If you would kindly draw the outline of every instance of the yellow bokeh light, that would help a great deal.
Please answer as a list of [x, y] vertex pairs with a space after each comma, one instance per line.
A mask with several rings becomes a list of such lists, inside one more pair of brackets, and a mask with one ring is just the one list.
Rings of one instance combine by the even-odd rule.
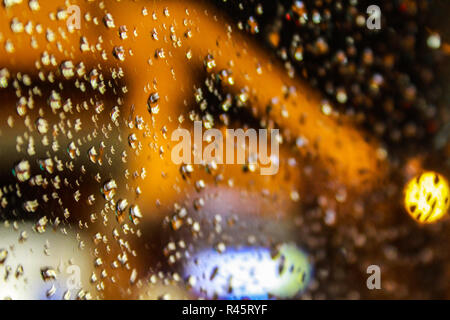
[[450, 189], [447, 180], [441, 175], [435, 172], [424, 172], [409, 181], [404, 190], [404, 202], [405, 208], [412, 218], [413, 217], [418, 223], [432, 223], [437, 221], [443, 217], [447, 212], [449, 208], [449, 195]]

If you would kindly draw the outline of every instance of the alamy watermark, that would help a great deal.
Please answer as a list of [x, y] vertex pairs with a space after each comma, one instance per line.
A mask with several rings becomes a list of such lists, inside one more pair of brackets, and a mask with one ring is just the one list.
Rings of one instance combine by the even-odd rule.
[[[377, 5], [370, 5], [365, 12], [369, 15], [366, 21], [366, 27], [370, 30], [377, 30], [381, 29], [381, 8]], [[79, 6], [75, 5], [70, 5], [66, 10], [68, 17], [66, 23], [68, 29], [72, 31], [76, 29], [78, 30], [81, 29], [81, 11]]]
[[67, 27], [70, 31], [77, 29], [77, 30], [81, 29], [81, 11], [79, 6], [76, 5], [72, 5], [67, 8], [66, 12], [68, 16], [66, 23]]
[[[268, 143], [269, 137], [267, 129], [248, 129], [244, 131], [243, 129], [226, 129], [225, 138], [220, 130], [216, 129], [209, 129], [203, 132], [203, 126], [201, 121], [194, 121], [194, 138], [192, 143], [191, 133], [188, 129], [179, 128], [173, 131], [171, 137], [171, 141], [179, 141], [173, 148], [171, 154], [171, 158], [174, 163], [178, 165], [183, 164], [202, 164], [215, 162], [217, 164], [246, 164], [250, 166], [259, 166], [261, 175], [273, 175], [277, 173], [279, 168], [279, 146], [280, 140], [279, 129], [270, 129], [270, 156], [268, 149]], [[203, 149], [203, 141], [209, 143]]]
[[367, 267], [367, 274], [371, 275], [367, 278], [366, 285], [369, 290], [380, 289], [381, 289], [381, 270], [379, 266], [377, 265], [371, 265]]
[[371, 5], [367, 8], [366, 12], [369, 16], [366, 21], [366, 25], [369, 30], [380, 30], [381, 28], [381, 10], [379, 6], [375, 5]]
[[70, 275], [67, 279], [66, 282], [66, 286], [68, 290], [74, 290], [81, 289], [82, 286], [81, 281], [81, 270], [79, 266], [75, 265], [71, 265], [66, 268], [66, 273]]

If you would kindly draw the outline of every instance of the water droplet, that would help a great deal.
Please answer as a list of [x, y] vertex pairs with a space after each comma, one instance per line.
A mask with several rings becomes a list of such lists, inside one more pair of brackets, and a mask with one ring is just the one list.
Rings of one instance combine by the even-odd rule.
[[17, 164], [14, 168], [13, 171], [13, 175], [21, 182], [27, 181], [30, 177], [31, 176], [30, 171], [30, 165], [28, 161], [27, 160], [23, 160]]
[[111, 28], [115, 28], [114, 20], [111, 14], [109, 13], [107, 13], [104, 17], [104, 22], [106, 26], [106, 27]]
[[45, 282], [55, 280], [57, 279], [57, 274], [56, 270], [50, 267], [43, 267], [45, 268], [41, 268], [41, 274], [42, 278]]
[[106, 182], [101, 189], [101, 191], [105, 199], [108, 201], [112, 200], [116, 193], [117, 187], [115, 180], [111, 179]]
[[5, 249], [0, 249], [0, 264], [3, 264], [6, 260], [8, 255], [8, 251]]

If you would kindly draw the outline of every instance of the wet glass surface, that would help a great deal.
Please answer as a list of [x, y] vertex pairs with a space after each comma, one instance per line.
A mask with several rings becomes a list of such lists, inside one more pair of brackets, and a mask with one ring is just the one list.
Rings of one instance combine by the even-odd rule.
[[1, 0], [0, 5], [0, 248], [0, 299], [450, 299], [450, 225], [449, 212], [450, 142], [449, 74], [450, 38], [446, 16], [450, 11], [447, 1], [327, 1], [87, 1]]

